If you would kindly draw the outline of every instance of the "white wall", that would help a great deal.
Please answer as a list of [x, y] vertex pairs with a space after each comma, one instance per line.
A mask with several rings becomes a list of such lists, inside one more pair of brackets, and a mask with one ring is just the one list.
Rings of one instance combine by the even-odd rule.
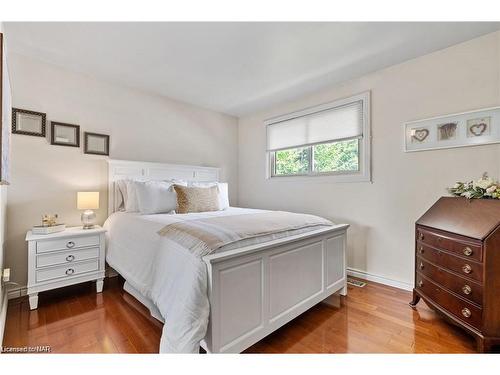
[[[339, 222], [351, 224], [348, 245], [348, 266], [408, 285], [413, 283], [414, 249], [414, 221], [439, 197], [447, 194], [445, 189], [457, 180], [480, 177], [485, 170], [495, 177], [500, 177], [500, 145], [493, 145], [413, 153], [403, 153], [403, 123], [406, 121], [500, 105], [500, 33], [496, 32], [462, 44], [391, 67], [303, 98], [239, 120], [239, 202], [241, 206], [280, 209], [318, 214]], [[371, 89], [372, 97], [372, 145], [373, 183], [334, 183], [329, 177], [266, 179], [265, 130], [262, 120], [352, 95]]]
[[[237, 197], [237, 122], [236, 118], [158, 96], [114, 85], [14, 54], [10, 54], [13, 106], [47, 113], [47, 127], [51, 120], [81, 125], [81, 132], [86, 131], [109, 134], [111, 138], [110, 157], [119, 159], [154, 161], [222, 167], [222, 180], [229, 181], [231, 201], [235, 204]], [[24, 240], [26, 231], [33, 225], [39, 223], [42, 213], [59, 213], [61, 222], [77, 226], [80, 222], [80, 213], [76, 208], [76, 192], [83, 190], [98, 190], [101, 194], [98, 219], [101, 223], [105, 220], [107, 203], [107, 164], [104, 157], [83, 154], [83, 133], [80, 148], [53, 146], [44, 138], [12, 134], [12, 174], [7, 211], [6, 265], [12, 267], [13, 280], [23, 285], [26, 284], [27, 249]]]

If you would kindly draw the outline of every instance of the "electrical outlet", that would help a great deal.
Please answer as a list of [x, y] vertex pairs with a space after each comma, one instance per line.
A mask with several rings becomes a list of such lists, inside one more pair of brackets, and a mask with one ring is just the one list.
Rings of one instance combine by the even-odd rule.
[[9, 282], [10, 280], [10, 268], [6, 268], [8, 269], [4, 269], [3, 272], [2, 278], [3, 282]]

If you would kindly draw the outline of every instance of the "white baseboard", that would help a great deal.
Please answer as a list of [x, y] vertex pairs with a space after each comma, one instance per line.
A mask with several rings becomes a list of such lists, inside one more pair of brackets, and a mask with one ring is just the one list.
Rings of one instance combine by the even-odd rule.
[[4, 294], [0, 296], [0, 346], [2, 345], [6, 319], [8, 301], [8, 297], [7, 293], [2, 293]]
[[27, 287], [25, 286], [21, 286], [11, 289], [10, 288], [7, 292], [7, 295], [9, 300], [21, 297], [27, 295]]
[[376, 275], [358, 269], [347, 267], [347, 274], [350, 276], [357, 277], [366, 280], [375, 282], [386, 285], [405, 290], [411, 291], [413, 288], [413, 284], [408, 283], [401, 281], [388, 278], [382, 276]]

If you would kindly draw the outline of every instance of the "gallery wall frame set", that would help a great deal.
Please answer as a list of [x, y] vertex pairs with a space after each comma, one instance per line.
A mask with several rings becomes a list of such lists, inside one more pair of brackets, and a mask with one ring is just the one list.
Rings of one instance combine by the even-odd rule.
[[452, 114], [414, 121], [408, 122], [404, 124], [404, 152], [410, 152], [471, 146], [487, 144], [500, 143], [500, 106]]
[[[46, 137], [46, 114], [41, 112], [16, 108], [12, 108], [12, 133], [33, 136]], [[80, 126], [78, 125], [59, 122], [55, 121], [51, 121], [50, 145], [73, 147], [80, 148]], [[84, 153], [88, 154], [109, 156], [110, 135], [102, 134], [88, 132], [84, 132]]]

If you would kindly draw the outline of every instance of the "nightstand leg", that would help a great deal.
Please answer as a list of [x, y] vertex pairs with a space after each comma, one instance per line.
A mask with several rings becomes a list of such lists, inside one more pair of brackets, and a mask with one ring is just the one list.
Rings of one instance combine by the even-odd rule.
[[339, 292], [339, 294], [343, 296], [347, 296], [347, 285], [343, 287]]
[[32, 310], [37, 309], [38, 301], [38, 293], [32, 293], [34, 294], [29, 294], [29, 300], [30, 310]]
[[103, 289], [103, 279], [98, 279], [96, 282], [96, 289], [97, 293], [101, 293]]

